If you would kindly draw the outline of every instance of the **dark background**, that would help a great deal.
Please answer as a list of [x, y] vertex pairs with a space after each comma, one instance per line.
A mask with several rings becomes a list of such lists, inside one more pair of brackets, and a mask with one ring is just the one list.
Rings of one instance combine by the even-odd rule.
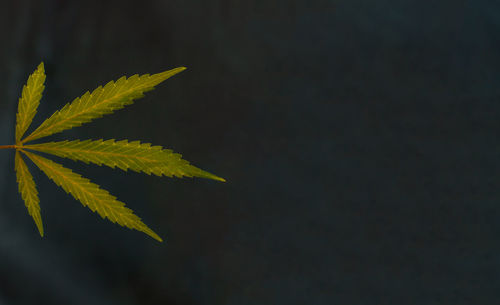
[[500, 3], [493, 1], [334, 1], [227, 1], [35, 1], [0, 1], [0, 144], [12, 144], [18, 96], [28, 76], [43, 59], [47, 70], [46, 90], [32, 128], [73, 98], [123, 75], [154, 73], [185, 65], [189, 69], [166, 81], [133, 105], [104, 118], [54, 136], [49, 140], [91, 138], [140, 140], [173, 149], [189, 161], [228, 180], [227, 184], [200, 179], [168, 179], [56, 159], [124, 200], [165, 242], [161, 244], [139, 232], [127, 230], [102, 219], [63, 192], [29, 162], [39, 190], [46, 236], [41, 240], [16, 188], [12, 151], [0, 151], [0, 304], [470, 304], [500, 304], [500, 203], [498, 181], [500, 146], [497, 135], [500, 115]]

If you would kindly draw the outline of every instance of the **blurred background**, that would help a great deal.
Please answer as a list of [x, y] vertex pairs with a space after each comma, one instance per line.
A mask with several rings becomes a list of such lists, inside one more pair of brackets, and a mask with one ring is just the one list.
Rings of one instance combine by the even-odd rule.
[[83, 93], [124, 75], [155, 73], [179, 66], [189, 67], [130, 106], [114, 114], [43, 140], [114, 138], [140, 140], [172, 149], [194, 164], [227, 179], [227, 183], [197, 179], [170, 179], [117, 170], [52, 158], [88, 178], [127, 203], [165, 241], [161, 244], [139, 232], [128, 230], [100, 218], [63, 192], [28, 161], [38, 187], [46, 236], [41, 239], [19, 195], [14, 172], [13, 151], [0, 150], [0, 305], [17, 304], [488, 304], [500, 304], [499, 284], [500, 202], [498, 183], [500, 144], [498, 137], [500, 110], [500, 3], [493, 1], [365, 1], [361, 0], [183, 1], [107, 1], [19, 0], [0, 2], [0, 144], [13, 144], [16, 107], [24, 82], [42, 60], [45, 64], [47, 77], [44, 96], [30, 131], [56, 110]]

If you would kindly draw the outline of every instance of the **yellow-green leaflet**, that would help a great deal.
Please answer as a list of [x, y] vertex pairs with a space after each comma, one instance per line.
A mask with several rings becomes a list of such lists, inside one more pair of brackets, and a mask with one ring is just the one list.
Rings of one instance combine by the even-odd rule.
[[199, 177], [223, 181], [224, 179], [200, 169], [192, 165], [187, 161], [182, 159], [180, 154], [175, 153], [168, 149], [164, 149], [160, 146], [152, 146], [148, 143], [141, 143], [138, 141], [128, 142], [128, 140], [115, 141], [115, 139], [105, 141], [101, 140], [79, 140], [54, 142], [26, 145], [22, 148], [43, 152], [78, 161], [100, 165], [105, 165], [113, 168], [117, 167], [126, 171], [130, 169], [137, 172], [143, 172], [149, 175], [154, 174], [158, 176], [195, 177]]
[[43, 63], [40, 64], [35, 72], [29, 76], [27, 84], [23, 86], [21, 97], [19, 100], [18, 109], [16, 116], [15, 142], [19, 143], [22, 137], [30, 125], [36, 113], [37, 108], [40, 102], [44, 88], [45, 76]]
[[34, 131], [21, 142], [24, 143], [60, 132], [83, 124], [111, 113], [133, 103], [134, 99], [143, 97], [143, 93], [151, 90], [158, 84], [178, 73], [186, 69], [184, 67], [181, 67], [156, 74], [151, 75], [147, 74], [140, 76], [136, 74], [129, 78], [123, 77], [114, 82], [110, 81], [104, 87], [100, 86], [91, 93], [87, 92], [81, 97], [77, 98], [71, 103], [66, 104], [63, 108], [57, 111], [50, 117], [46, 120]]
[[89, 208], [94, 212], [97, 211], [100, 216], [120, 225], [143, 232], [161, 242], [162, 240], [159, 236], [144, 224], [139, 217], [134, 214], [132, 210], [128, 209], [123, 202], [116, 200], [116, 198], [87, 179], [76, 173], [75, 173], [59, 164], [35, 154], [23, 151], [35, 164], [39, 168], [55, 183], [69, 193], [76, 199]]
[[32, 216], [42, 238], [44, 234], [40, 210], [38, 194], [35, 183], [31, 174], [27, 166], [21, 156], [18, 150], [15, 154], [15, 168], [19, 190], [27, 208], [30, 216]]

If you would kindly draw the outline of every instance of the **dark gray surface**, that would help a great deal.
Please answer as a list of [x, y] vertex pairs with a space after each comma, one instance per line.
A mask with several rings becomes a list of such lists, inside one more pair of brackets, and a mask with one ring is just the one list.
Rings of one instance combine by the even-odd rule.
[[0, 71], [0, 143], [12, 144], [17, 99], [28, 74], [43, 60], [47, 71], [46, 90], [34, 126], [78, 95], [123, 75], [158, 72], [181, 65], [189, 69], [172, 78], [133, 105], [93, 123], [52, 137], [50, 139], [101, 138], [141, 140], [174, 149], [188, 160], [229, 180], [225, 184], [204, 180], [160, 178], [59, 160], [122, 199], [167, 241], [162, 245], [142, 234], [105, 222], [68, 196], [31, 165], [39, 187], [46, 238], [40, 239], [16, 189], [12, 152], [0, 150], [0, 211], [0, 302], [7, 304], [462, 304], [496, 304], [500, 301], [498, 243], [500, 213], [497, 178], [500, 150], [498, 135], [500, 66], [498, 36], [499, 5], [494, 2], [348, 1], [247, 1], [242, 4], [232, 1], [43, 1], [0, 1]]

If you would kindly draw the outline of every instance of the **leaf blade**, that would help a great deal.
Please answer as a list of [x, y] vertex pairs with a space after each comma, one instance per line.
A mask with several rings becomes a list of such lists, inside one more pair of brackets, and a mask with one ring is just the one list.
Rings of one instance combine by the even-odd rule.
[[140, 218], [133, 213], [133, 211], [126, 207], [124, 203], [119, 201], [105, 190], [100, 188], [98, 185], [93, 183], [88, 179], [59, 164], [40, 156], [23, 150], [23, 151], [35, 164], [39, 168], [57, 185], [94, 212], [96, 211], [103, 218], [107, 218], [112, 222], [133, 229], [140, 231], [161, 242], [163, 241], [157, 234], [144, 224]]
[[115, 141], [114, 139], [105, 140], [79, 140], [54, 142], [26, 145], [23, 148], [51, 154], [57, 156], [87, 163], [93, 163], [100, 166], [103, 165], [113, 168], [117, 167], [125, 171], [129, 169], [138, 172], [160, 176], [177, 177], [198, 177], [216, 180], [224, 182], [226, 181], [222, 178], [191, 165], [188, 161], [184, 160], [180, 154], [175, 153], [171, 150], [162, 148], [161, 146], [152, 146], [148, 143], [141, 143], [138, 141], [129, 142], [128, 140]]
[[43, 61], [32, 74], [28, 78], [26, 85], [24, 84], [18, 106], [18, 111], [16, 114], [16, 119], [15, 138], [16, 144], [20, 142], [22, 137], [31, 124], [32, 121], [36, 113], [45, 87], [44, 84], [46, 78]]
[[153, 90], [155, 86], [176, 74], [181, 72], [187, 68], [179, 67], [173, 69], [152, 75], [146, 74], [140, 76], [136, 74], [128, 78], [122, 77], [115, 82], [113, 81], [108, 82], [104, 87], [100, 86], [91, 93], [87, 92], [82, 96], [67, 104], [47, 119], [34, 131], [21, 142], [24, 143], [60, 132], [75, 127], [80, 126], [104, 115], [113, 113], [113, 112], [133, 103], [135, 99], [142, 97], [145, 92]]
[[36, 185], [30, 172], [27, 166], [19, 152], [20, 151], [16, 151], [15, 156], [15, 168], [18, 185], [19, 192], [28, 210], [29, 215], [32, 217], [36, 225], [42, 238], [44, 236], [44, 232], [39, 203], [38, 192], [36, 188]]

